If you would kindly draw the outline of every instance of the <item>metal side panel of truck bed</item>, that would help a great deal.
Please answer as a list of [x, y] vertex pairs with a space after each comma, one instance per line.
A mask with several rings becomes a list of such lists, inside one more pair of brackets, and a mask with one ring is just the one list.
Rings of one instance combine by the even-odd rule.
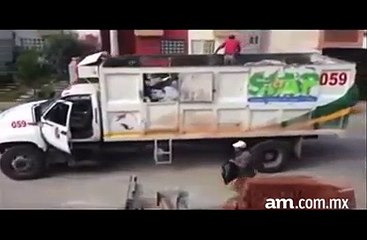
[[[285, 64], [248, 64], [240, 66], [208, 66], [192, 67], [188, 66], [160, 67], [100, 67], [100, 84], [104, 139], [108, 141], [120, 141], [166, 139], [233, 138], [258, 137], [296, 136], [330, 134], [340, 134], [346, 126], [351, 107], [356, 103], [357, 91], [354, 84], [355, 70], [355, 64], [336, 60], [330, 60], [322, 63], [293, 65]], [[151, 100], [147, 94], [147, 83], [151, 87], [158, 82], [152, 83], [157, 77], [161, 80], [168, 75], [170, 80], [165, 82], [176, 89], [178, 94], [177, 98], [168, 99], [162, 96], [157, 100]], [[152, 89], [158, 94], [164, 95], [168, 91], [162, 83], [160, 88]]]

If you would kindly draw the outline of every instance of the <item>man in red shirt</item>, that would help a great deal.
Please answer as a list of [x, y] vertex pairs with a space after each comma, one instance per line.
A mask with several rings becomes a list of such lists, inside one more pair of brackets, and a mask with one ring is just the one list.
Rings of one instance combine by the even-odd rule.
[[236, 54], [240, 53], [241, 49], [240, 42], [236, 39], [234, 35], [230, 35], [225, 41], [225, 42], [218, 47], [215, 52], [216, 55], [217, 53], [217, 52], [223, 48], [224, 48], [224, 64], [226, 65], [230, 65], [235, 63], [235, 58]]

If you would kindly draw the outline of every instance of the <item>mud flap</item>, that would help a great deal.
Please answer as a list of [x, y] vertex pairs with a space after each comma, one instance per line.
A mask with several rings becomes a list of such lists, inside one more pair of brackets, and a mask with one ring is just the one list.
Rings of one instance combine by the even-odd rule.
[[296, 140], [295, 139], [294, 148], [294, 154], [297, 160], [300, 160], [301, 158], [302, 150], [302, 146], [303, 140], [301, 137], [299, 138]]

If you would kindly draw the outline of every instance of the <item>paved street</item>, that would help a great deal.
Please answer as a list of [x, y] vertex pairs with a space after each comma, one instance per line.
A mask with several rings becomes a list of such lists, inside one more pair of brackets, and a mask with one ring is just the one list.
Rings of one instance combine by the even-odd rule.
[[[222, 182], [220, 174], [220, 165], [226, 158], [223, 149], [223, 145], [214, 144], [204, 146], [197, 146], [202, 150], [190, 149], [179, 149], [174, 164], [170, 166], [155, 166], [150, 156], [139, 156], [133, 153], [121, 155], [120, 161], [111, 161], [103, 167], [81, 167], [72, 169], [58, 168], [54, 169], [51, 177], [33, 181], [18, 182], [12, 181], [0, 174], [0, 208], [116, 208], [123, 207], [126, 194], [129, 175], [134, 174], [139, 176], [148, 195], [154, 193], [154, 191], [179, 187], [189, 191], [191, 208], [216, 208], [233, 194]], [[324, 137], [317, 140], [309, 140], [304, 143], [303, 154], [303, 160], [292, 163], [288, 171], [280, 174], [305, 174], [351, 185], [356, 190], [357, 204], [359, 208], [366, 208], [366, 119], [364, 113], [356, 116], [350, 121], [350, 127], [345, 138], [339, 139], [332, 137]]]

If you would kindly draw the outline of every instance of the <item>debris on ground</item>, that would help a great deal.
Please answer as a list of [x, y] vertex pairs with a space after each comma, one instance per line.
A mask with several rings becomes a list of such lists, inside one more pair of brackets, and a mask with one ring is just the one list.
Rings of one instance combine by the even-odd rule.
[[125, 206], [125, 210], [150, 210], [154, 209], [171, 210], [175, 209], [177, 210], [188, 209], [188, 192], [180, 190], [174, 190], [158, 191], [155, 197], [148, 197], [144, 196], [142, 186], [138, 181], [137, 176], [130, 176], [127, 198]]

